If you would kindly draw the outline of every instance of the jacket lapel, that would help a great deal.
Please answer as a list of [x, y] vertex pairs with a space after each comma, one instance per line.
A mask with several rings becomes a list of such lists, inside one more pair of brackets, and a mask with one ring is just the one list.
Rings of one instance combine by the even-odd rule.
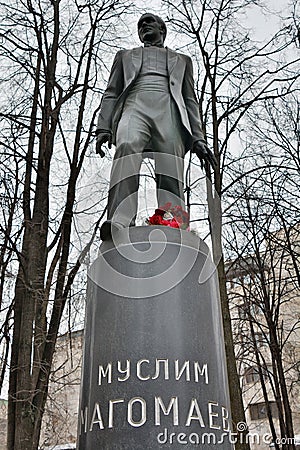
[[133, 73], [134, 73], [133, 78], [134, 79], [140, 71], [141, 70], [142, 62], [142, 47], [137, 47], [132, 50], [132, 57]]
[[178, 57], [178, 55], [173, 51], [167, 47], [166, 46], [167, 52], [167, 62], [168, 70], [169, 74], [171, 74], [175, 67], [177, 63]]

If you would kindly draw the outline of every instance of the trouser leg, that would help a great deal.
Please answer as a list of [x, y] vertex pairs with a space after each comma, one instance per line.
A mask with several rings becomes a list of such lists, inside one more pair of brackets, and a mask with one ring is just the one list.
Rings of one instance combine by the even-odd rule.
[[157, 154], [155, 158], [156, 170], [157, 198], [158, 206], [162, 206], [171, 201], [172, 206], [181, 205], [184, 209], [184, 205], [183, 180], [182, 182], [184, 160], [181, 158], [166, 154]]
[[184, 172], [184, 156], [185, 152], [183, 138], [183, 131], [178, 111], [176, 106], [170, 96], [168, 96], [169, 99], [165, 106], [165, 110], [161, 120], [156, 122], [153, 132], [153, 141], [155, 149], [155, 163], [157, 190], [157, 194], [158, 206], [163, 206], [166, 202], [171, 202], [173, 206], [179, 205], [184, 208], [183, 176]]
[[[134, 159], [129, 155], [119, 158], [114, 161], [114, 171], [115, 175], [111, 180], [108, 198], [108, 211], [107, 216], [110, 221], [116, 222], [126, 227], [134, 225], [137, 212], [137, 201], [139, 182], [139, 174], [137, 173], [135, 175], [127, 176], [123, 179], [120, 179], [123, 173], [133, 173], [139, 171], [141, 163], [141, 158], [139, 154], [134, 154]], [[127, 170], [123, 170], [125, 166]], [[129, 157], [131, 161], [128, 160]]]
[[116, 151], [112, 168], [108, 201], [108, 220], [118, 223], [126, 227], [134, 225], [136, 219], [138, 199], [139, 175], [142, 159], [143, 150], [150, 137], [149, 125], [143, 117], [134, 111], [135, 101], [137, 101], [133, 98], [128, 102], [118, 126], [116, 141]]

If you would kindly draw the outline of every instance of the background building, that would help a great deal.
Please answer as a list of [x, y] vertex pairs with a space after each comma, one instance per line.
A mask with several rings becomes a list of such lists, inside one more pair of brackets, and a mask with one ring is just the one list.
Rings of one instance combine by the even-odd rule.
[[[294, 239], [292, 247], [286, 242], [286, 234], [280, 231], [269, 236], [265, 243], [263, 251], [227, 263], [227, 272], [228, 288], [238, 370], [240, 375], [247, 422], [250, 431], [259, 435], [260, 439], [250, 447], [255, 450], [269, 447], [262, 441], [263, 437], [272, 436], [272, 440], [281, 439], [284, 445], [286, 436], [294, 435], [300, 437], [300, 409], [299, 405], [300, 389], [300, 300], [298, 265], [299, 240]], [[298, 238], [298, 228], [295, 234]]]
[[59, 337], [56, 349], [53, 370], [51, 374], [51, 378], [48, 398], [43, 423], [41, 439], [41, 449], [50, 450], [76, 449], [77, 427], [77, 423], [79, 400], [80, 383], [82, 356], [83, 334], [83, 329], [72, 333], [65, 334]]

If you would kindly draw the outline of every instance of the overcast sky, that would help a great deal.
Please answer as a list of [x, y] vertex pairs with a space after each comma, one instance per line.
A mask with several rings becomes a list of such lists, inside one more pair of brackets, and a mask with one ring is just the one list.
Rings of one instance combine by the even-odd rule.
[[[263, 13], [262, 9], [255, 5], [251, 7], [247, 8], [247, 12], [244, 17], [244, 23], [247, 28], [251, 28], [256, 39], [262, 41], [268, 39], [271, 35], [275, 33], [279, 26], [280, 16], [284, 17], [291, 9], [291, 0], [263, 0], [266, 9]], [[161, 0], [151, 0], [151, 7], [145, 7], [145, 3], [144, 0], [138, 0], [135, 2], [136, 8], [136, 12], [135, 17], [132, 18], [132, 30], [134, 37], [133, 43], [139, 46], [139, 41], [136, 32], [136, 23], [141, 14], [146, 11], [154, 12], [164, 17], [161, 6]], [[170, 40], [170, 34], [166, 44], [172, 46]], [[299, 7], [299, 0], [297, 0], [298, 4]]]

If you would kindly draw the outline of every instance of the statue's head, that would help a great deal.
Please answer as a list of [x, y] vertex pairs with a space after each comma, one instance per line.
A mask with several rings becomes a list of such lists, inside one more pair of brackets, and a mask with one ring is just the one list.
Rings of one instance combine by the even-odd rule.
[[157, 42], [160, 40], [162, 44], [166, 38], [167, 30], [166, 25], [164, 21], [158, 16], [151, 13], [147, 13], [142, 15], [138, 22], [138, 34], [140, 39], [142, 43], [149, 42]]

